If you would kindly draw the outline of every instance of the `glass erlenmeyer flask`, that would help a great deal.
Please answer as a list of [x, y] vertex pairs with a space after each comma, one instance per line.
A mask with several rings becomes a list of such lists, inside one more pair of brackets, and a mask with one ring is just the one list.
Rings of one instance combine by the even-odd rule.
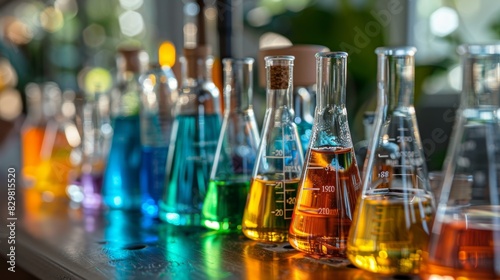
[[223, 59], [224, 77], [225, 112], [217, 148], [202, 212], [203, 225], [209, 228], [223, 231], [241, 229], [242, 216], [249, 189], [252, 173], [256, 159], [258, 146], [260, 142], [260, 137], [252, 105], [253, 83], [253, 58], [233, 59]]
[[243, 216], [242, 229], [243, 234], [251, 239], [261, 241], [281, 242], [286, 241], [296, 197], [297, 188], [303, 163], [303, 153], [296, 125], [293, 120], [294, 116], [292, 104], [292, 88], [293, 56], [269, 56], [265, 58], [267, 77], [267, 106], [263, 124], [257, 159], [252, 175], [252, 181]]
[[316, 54], [318, 91], [317, 92], [317, 104], [315, 112], [313, 132], [300, 182], [288, 238], [291, 245], [295, 248], [306, 253], [321, 256], [345, 257], [347, 238], [352, 221], [354, 209], [361, 189], [361, 181], [351, 137], [345, 103], [347, 53], [341, 52], [325, 52]]
[[378, 48], [376, 52], [378, 59], [378, 79], [377, 105], [374, 128], [374, 134], [369, 145], [363, 175], [363, 186], [362, 193], [357, 205], [347, 244], [347, 255], [353, 264], [362, 269], [378, 273], [418, 273], [422, 251], [426, 246], [430, 232], [430, 223], [434, 210], [434, 201], [431, 191], [413, 103], [414, 91], [414, 56], [416, 49], [412, 47], [397, 47], [393, 48]]
[[[500, 279], [500, 147], [500, 44], [483, 45], [463, 45], [457, 48], [462, 58], [463, 75], [461, 103], [456, 115], [456, 120], [443, 169], [443, 180], [441, 193], [428, 248], [424, 256], [421, 275], [423, 279]], [[464, 184], [464, 178], [472, 178], [468, 184]]]
[[179, 99], [176, 104], [175, 119], [173, 125], [167, 161], [167, 172], [166, 183], [162, 197], [159, 203], [160, 209], [160, 219], [169, 223], [177, 225], [201, 225], [201, 212], [206, 193], [213, 161], [220, 132], [221, 120], [219, 92], [211, 78], [213, 59], [209, 54], [209, 48], [202, 46], [192, 49], [184, 49], [184, 57], [180, 59], [184, 66], [183, 81], [180, 91]]
[[142, 151], [141, 158], [141, 169], [140, 176], [142, 199], [142, 205], [141, 209], [144, 214], [156, 217], [158, 214], [158, 202], [160, 199], [164, 188], [166, 172], [166, 165], [169, 143], [171, 136], [172, 126], [174, 119], [174, 107], [178, 97], [177, 86], [177, 81], [170, 67], [155, 64], [145, 73], [139, 79], [142, 86], [141, 96], [141, 110], [140, 114], [141, 140]]
[[117, 66], [117, 78], [116, 85], [111, 92], [111, 119], [113, 131], [109, 153], [105, 169], [102, 188], [102, 196], [103, 202], [107, 207], [117, 209], [139, 210], [141, 205], [140, 180], [139, 178], [141, 159], [140, 126], [139, 114], [140, 110], [140, 90], [139, 77], [146, 69], [149, 59], [148, 55], [144, 50], [133, 48], [123, 48], [119, 50], [116, 58]]

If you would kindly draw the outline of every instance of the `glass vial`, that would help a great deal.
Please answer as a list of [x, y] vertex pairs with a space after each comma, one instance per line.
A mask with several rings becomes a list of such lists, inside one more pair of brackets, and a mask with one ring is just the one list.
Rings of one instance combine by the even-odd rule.
[[105, 165], [105, 157], [103, 149], [104, 145], [104, 135], [102, 132], [102, 119], [99, 108], [100, 92], [89, 94], [88, 93], [82, 110], [82, 142], [81, 149], [82, 157], [79, 174], [78, 178], [69, 186], [67, 191], [72, 201], [80, 203], [83, 208], [88, 209], [98, 209], [102, 207], [102, 184]]
[[435, 217], [428, 249], [425, 254], [421, 275], [423, 279], [500, 279], [500, 195], [499, 191], [500, 177], [500, 120], [498, 115], [500, 108], [500, 44], [492, 44], [476, 45], [461, 45], [457, 50], [461, 56], [463, 76], [460, 108], [457, 111], [455, 124], [443, 169], [442, 188], [437, 213]]
[[293, 56], [265, 56], [267, 79], [267, 106], [261, 133], [262, 139], [258, 149], [257, 159], [252, 175], [252, 180], [249, 193], [244, 211], [242, 226], [242, 231], [246, 237], [259, 241], [282, 242], [286, 241], [296, 198], [297, 189], [303, 164], [303, 153], [296, 125], [294, 121], [292, 88]]
[[206, 197], [203, 205], [202, 222], [205, 227], [221, 231], [240, 230], [244, 209], [250, 185], [251, 177], [257, 155], [257, 149], [260, 142], [260, 137], [252, 105], [253, 85], [253, 68], [254, 58], [232, 59], [223, 59], [225, 108], [223, 122], [212, 169]]
[[318, 89], [313, 131], [309, 148], [306, 154], [306, 160], [299, 184], [299, 189], [290, 227], [288, 240], [293, 247], [300, 251], [310, 254], [323, 257], [346, 257], [346, 247], [348, 234], [352, 223], [354, 209], [361, 189], [361, 180], [353, 147], [345, 104], [346, 94], [346, 75], [347, 53], [341, 52], [323, 52], [316, 55]]
[[201, 46], [193, 49], [184, 49], [184, 57], [180, 58], [183, 65], [183, 80], [178, 101], [175, 110], [175, 116], [167, 161], [167, 172], [166, 183], [160, 203], [160, 219], [169, 223], [177, 225], [201, 225], [201, 212], [206, 193], [221, 126], [221, 119], [219, 95], [219, 91], [211, 79], [213, 61], [208, 48]]
[[377, 48], [378, 64], [377, 82], [378, 80], [377, 104], [374, 127], [374, 133], [369, 145], [363, 175], [363, 187], [361, 196], [358, 202], [349, 235], [347, 249], [347, 256], [353, 264], [362, 269], [377, 273], [418, 273], [421, 260], [421, 253], [427, 243], [430, 232], [430, 223], [434, 210], [434, 201], [431, 191], [413, 103], [414, 91], [414, 56], [416, 49], [412, 47], [397, 47], [395, 48]]
[[141, 98], [141, 108], [140, 119], [142, 152], [141, 157], [141, 169], [140, 176], [142, 199], [142, 212], [147, 215], [155, 217], [158, 215], [158, 202], [160, 199], [164, 188], [166, 172], [165, 168], [167, 159], [168, 149], [174, 118], [174, 110], [178, 95], [177, 88], [177, 81], [170, 67], [156, 64], [140, 77], [140, 82], [142, 87]]
[[47, 121], [44, 117], [43, 110], [42, 89], [40, 85], [33, 83], [29, 83], [25, 88], [27, 104], [27, 117], [23, 124], [21, 131], [22, 166], [23, 182], [24, 186], [30, 188], [35, 186], [38, 167], [41, 162], [40, 152], [41, 152], [45, 129]]
[[140, 127], [139, 113], [140, 109], [140, 93], [141, 89], [138, 79], [140, 75], [144, 72], [148, 64], [148, 56], [145, 51], [138, 49], [120, 49], [117, 55], [117, 79], [115, 88], [111, 92], [111, 120], [113, 132], [110, 148], [103, 181], [103, 202], [108, 208], [116, 209], [139, 210], [141, 205], [140, 180], [139, 176], [140, 172], [141, 156]]

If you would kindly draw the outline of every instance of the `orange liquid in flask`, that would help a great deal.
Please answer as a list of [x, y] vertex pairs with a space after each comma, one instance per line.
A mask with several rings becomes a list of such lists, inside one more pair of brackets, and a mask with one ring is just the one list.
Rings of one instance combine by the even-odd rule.
[[289, 241], [293, 247], [310, 255], [345, 257], [346, 244], [354, 210], [360, 189], [360, 176], [352, 148], [341, 148], [330, 147], [311, 149], [309, 159], [297, 199], [297, 203], [289, 233]]

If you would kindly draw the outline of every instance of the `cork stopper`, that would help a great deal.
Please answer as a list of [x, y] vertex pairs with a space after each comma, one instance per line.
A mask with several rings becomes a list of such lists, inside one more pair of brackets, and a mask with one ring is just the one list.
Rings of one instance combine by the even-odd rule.
[[[259, 61], [262, 61], [264, 57], [269, 56], [286, 55], [295, 56], [293, 76], [293, 86], [302, 86], [306, 87], [316, 84], [316, 75], [315, 54], [319, 52], [325, 52], [330, 50], [327, 47], [319, 45], [294, 45], [292, 46], [274, 48], [267, 48], [259, 50]], [[259, 87], [266, 88], [266, 71], [263, 64], [259, 62]]]
[[269, 79], [270, 85], [270, 89], [287, 89], [288, 87], [290, 74], [289, 73], [289, 67], [285, 66], [270, 66], [270, 72], [269, 70], [270, 75]]
[[123, 47], [118, 50], [117, 61], [117, 67], [122, 71], [128, 71], [136, 73], [140, 73], [145, 72], [147, 68], [149, 63], [149, 57], [147, 53], [143, 50], [138, 48], [130, 47]]
[[268, 68], [268, 88], [273, 90], [280, 89], [288, 89], [292, 80], [292, 70], [294, 58], [293, 56], [266, 56], [265, 59], [266, 64], [266, 68]]

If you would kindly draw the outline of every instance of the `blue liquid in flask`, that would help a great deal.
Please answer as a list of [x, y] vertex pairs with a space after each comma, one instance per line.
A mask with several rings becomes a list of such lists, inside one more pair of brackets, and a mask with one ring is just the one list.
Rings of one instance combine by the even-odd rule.
[[139, 209], [141, 204], [140, 181], [139, 182], [141, 158], [141, 148], [139, 128], [140, 124], [138, 115], [134, 116], [120, 116], [113, 119], [113, 126], [114, 132], [110, 149], [107, 165], [103, 182], [103, 201], [109, 208], [126, 209]]
[[161, 197], [165, 182], [166, 170], [166, 165], [168, 150], [168, 146], [142, 146], [141, 164], [141, 176], [140, 176], [142, 192], [142, 212], [151, 216], [158, 216], [158, 202]]
[[178, 136], [170, 146], [171, 152], [169, 155], [167, 166], [167, 179], [164, 196], [160, 203], [160, 218], [172, 224], [179, 225], [201, 225], [201, 213], [205, 197], [220, 130], [220, 116], [216, 114], [202, 116], [188, 115], [179, 115], [176, 119], [177, 124], [174, 124], [173, 134]]

